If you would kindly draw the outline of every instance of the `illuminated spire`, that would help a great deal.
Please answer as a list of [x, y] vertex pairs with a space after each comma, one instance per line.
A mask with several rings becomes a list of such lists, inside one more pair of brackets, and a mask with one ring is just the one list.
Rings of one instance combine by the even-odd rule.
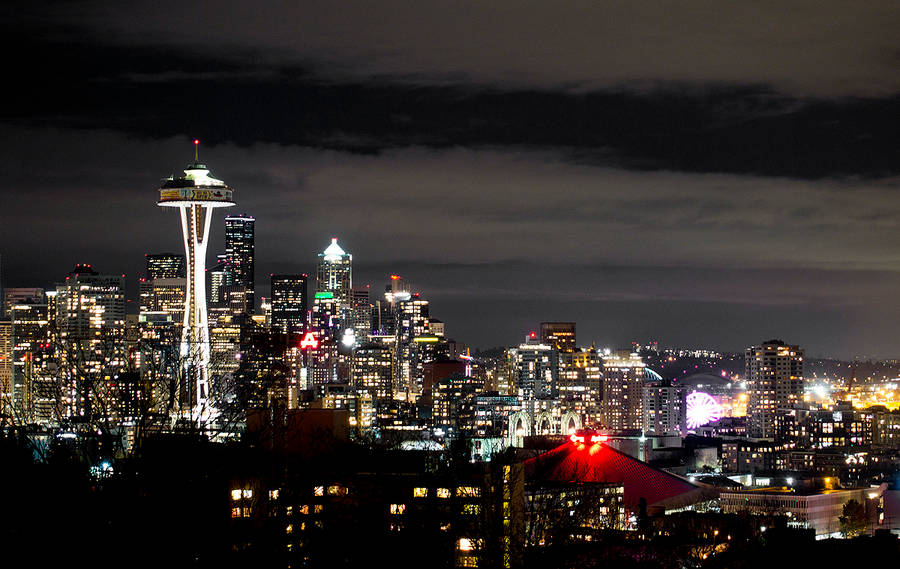
[[323, 255], [326, 261], [337, 261], [348, 254], [339, 246], [337, 242], [337, 238], [331, 238], [331, 244], [324, 250]]
[[194, 142], [195, 159], [195, 163], [199, 162], [199, 139], [195, 139]]

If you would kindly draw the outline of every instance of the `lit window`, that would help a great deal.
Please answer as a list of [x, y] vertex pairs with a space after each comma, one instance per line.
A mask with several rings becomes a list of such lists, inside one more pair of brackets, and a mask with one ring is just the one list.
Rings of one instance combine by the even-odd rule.
[[300, 514], [305, 515], [309, 514], [309, 509], [308, 505], [301, 505], [298, 510]]
[[323, 506], [320, 504], [316, 504], [318, 505], [314, 505], [314, 512], [315, 514], [319, 514], [322, 513], [323, 509]]
[[233, 507], [231, 511], [231, 517], [233, 518], [237, 518], [241, 517], [241, 508], [239, 507]]
[[469, 551], [473, 550], [473, 544], [471, 539], [465, 538], [460, 538], [458, 542], [458, 549], [461, 551]]
[[456, 490], [456, 496], [478, 497], [481, 495], [481, 489], [476, 487], [458, 487]]
[[275, 489], [276, 490], [270, 490], [269, 493], [269, 499], [272, 500], [277, 500], [279, 497], [279, 490]]
[[293, 532], [293, 528], [294, 529], [292, 524], [288, 524], [285, 529], [286, 534], [290, 534]]
[[404, 514], [405, 512], [406, 505], [404, 504], [391, 504], [390, 507], [390, 513], [393, 514]]
[[418, 498], [420, 498], [427, 497], [428, 493], [428, 489], [423, 487], [415, 487], [417, 488], [413, 488], [413, 497]]
[[241, 490], [239, 489], [235, 489], [231, 491], [231, 499], [235, 501], [240, 499], [241, 497]]
[[316, 486], [314, 489], [314, 495], [317, 496], [324, 496], [324, 486]]
[[476, 515], [481, 513], [481, 506], [478, 504], [463, 504], [463, 514], [470, 515]]
[[252, 498], [253, 492], [251, 489], [244, 489], [242, 492], [243, 497], [246, 498]]
[[437, 488], [436, 490], [436, 494], [438, 498], [449, 498], [451, 494], [450, 489], [446, 488]]
[[250, 517], [251, 509], [248, 507], [244, 507], [242, 510], [242, 517], [246, 518]]

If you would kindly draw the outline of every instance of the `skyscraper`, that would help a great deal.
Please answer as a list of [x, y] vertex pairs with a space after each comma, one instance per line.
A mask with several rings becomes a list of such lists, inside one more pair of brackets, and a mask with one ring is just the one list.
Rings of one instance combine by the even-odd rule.
[[15, 409], [13, 405], [13, 349], [14, 345], [13, 332], [13, 325], [12, 321], [6, 320], [0, 320], [0, 415], [5, 419], [8, 417], [15, 417]]
[[187, 282], [185, 300], [184, 322], [182, 330], [181, 355], [190, 385], [181, 386], [194, 394], [189, 397], [191, 405], [196, 405], [196, 413], [190, 417], [202, 421], [209, 416], [209, 378], [210, 344], [206, 298], [205, 269], [205, 258], [213, 209], [235, 205], [232, 199], [233, 191], [221, 181], [210, 176], [208, 167], [199, 162], [195, 140], [195, 159], [184, 171], [184, 175], [178, 177], [170, 176], [162, 184], [158, 206], [180, 208], [187, 266]]
[[286, 332], [297, 332], [305, 329], [307, 318], [307, 285], [308, 275], [302, 273], [290, 275], [271, 275], [271, 320], [273, 329], [277, 329]]
[[55, 323], [55, 339], [60, 348], [60, 366], [64, 388], [60, 395], [64, 399], [67, 416], [91, 417], [95, 412], [105, 413], [111, 420], [117, 408], [115, 392], [110, 388], [126, 365], [125, 320], [125, 292], [123, 275], [99, 275], [90, 265], [80, 264], [66, 277], [65, 282], [56, 287], [54, 302], [47, 305], [54, 307], [48, 318]]
[[561, 353], [573, 353], [576, 345], [576, 324], [573, 322], [540, 322], [541, 343], [555, 347]]
[[511, 368], [510, 374], [516, 394], [520, 397], [526, 399], [548, 399], [557, 396], [558, 370], [558, 352], [555, 347], [540, 342], [536, 334], [533, 333], [526, 337], [526, 341], [517, 347], [508, 350], [509, 364]]
[[786, 344], [780, 340], [771, 340], [758, 346], [749, 347], [745, 353], [745, 372], [748, 394], [748, 435], [757, 438], [775, 438], [779, 409], [788, 409], [802, 398], [803, 390], [803, 351], [799, 346]]
[[146, 278], [151, 279], [166, 278], [164, 279], [185, 278], [185, 260], [184, 255], [171, 253], [162, 253], [158, 254], [145, 254], [146, 268]]
[[245, 298], [245, 309], [248, 313], [252, 313], [255, 307], [255, 265], [254, 261], [255, 251], [255, 218], [242, 214], [240, 215], [230, 215], [225, 217], [225, 251], [227, 278], [227, 284], [242, 287]]
[[686, 406], [684, 389], [675, 385], [671, 381], [657, 380], [644, 386], [642, 397], [642, 429], [644, 433], [660, 435], [677, 435], [685, 431], [685, 414]]
[[337, 238], [332, 238], [331, 243], [319, 256], [316, 277], [316, 293], [329, 292], [333, 294], [339, 312], [343, 308], [349, 305], [350, 295], [352, 284], [352, 255], [348, 254], [338, 245]]
[[600, 408], [600, 413], [604, 427], [616, 431], [628, 429], [641, 429], [643, 422], [642, 397], [645, 374], [645, 365], [638, 354], [624, 351], [603, 357], [602, 398]]

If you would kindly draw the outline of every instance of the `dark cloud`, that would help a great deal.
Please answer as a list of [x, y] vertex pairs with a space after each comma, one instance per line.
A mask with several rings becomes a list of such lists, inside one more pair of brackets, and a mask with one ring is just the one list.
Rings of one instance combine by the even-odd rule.
[[[189, 160], [189, 138], [199, 137], [213, 173], [237, 189], [238, 209], [257, 216], [259, 273], [313, 270], [316, 252], [336, 235], [356, 259], [358, 280], [379, 289], [390, 271], [406, 275], [428, 298], [455, 338], [481, 346], [512, 343], [541, 320], [576, 319], [581, 341], [623, 345], [634, 338], [735, 349], [774, 335], [805, 345], [812, 353], [896, 355], [899, 221], [900, 72], [896, 65], [896, 3], [734, 4], [696, 2], [656, 5], [584, 2], [565, 12], [553, 4], [500, 2], [456, 3], [177, 3], [12, 3], [1, 8], [0, 37], [9, 84], [0, 114], [0, 205], [6, 216], [0, 228], [5, 284], [34, 285], [60, 279], [74, 262], [91, 262], [103, 271], [139, 274], [144, 252], [180, 249], [178, 219], [154, 205], [158, 181]], [[222, 247], [219, 224], [210, 253]]]
[[[304, 67], [253, 57], [248, 48], [226, 55], [178, 49], [179, 41], [161, 44], [119, 44], [100, 34], [73, 41], [70, 23], [66, 33], [49, 33], [60, 25], [44, 24], [36, 29], [8, 26], [4, 33], [6, 53], [29, 53], [29, 58], [12, 58], [8, 64], [20, 87], [9, 91], [10, 103], [0, 111], [0, 118], [22, 123], [82, 128], [106, 128], [160, 139], [189, 133], [209, 143], [231, 142], [243, 145], [265, 142], [369, 153], [410, 146], [446, 147], [503, 147], [555, 149], [564, 159], [580, 163], [646, 169], [736, 173], [811, 178], [834, 176], [882, 177], [900, 173], [896, 142], [900, 136], [900, 124], [885, 117], [900, 116], [900, 94], [877, 98], [799, 98], [777, 93], [750, 75], [743, 84], [670, 82], [659, 80], [640, 89], [607, 86], [591, 91], [513, 89], [511, 85], [428, 85], [397, 81], [329, 80], [318, 67]], [[151, 34], [146, 41], [162, 41], [161, 36]]]

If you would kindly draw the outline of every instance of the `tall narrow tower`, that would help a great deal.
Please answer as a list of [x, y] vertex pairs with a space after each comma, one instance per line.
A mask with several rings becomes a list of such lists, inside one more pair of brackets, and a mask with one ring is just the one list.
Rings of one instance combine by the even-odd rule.
[[191, 415], [201, 421], [210, 417], [208, 369], [210, 358], [210, 346], [205, 283], [205, 260], [213, 208], [233, 206], [232, 190], [221, 181], [210, 176], [207, 166], [199, 162], [197, 147], [199, 142], [195, 139], [195, 159], [184, 171], [184, 176], [166, 178], [161, 187], [158, 205], [164, 207], [176, 207], [180, 209], [186, 257], [186, 283], [185, 306], [180, 353], [185, 373], [184, 385], [180, 389], [186, 390], [190, 398], [190, 404], [196, 406]]

